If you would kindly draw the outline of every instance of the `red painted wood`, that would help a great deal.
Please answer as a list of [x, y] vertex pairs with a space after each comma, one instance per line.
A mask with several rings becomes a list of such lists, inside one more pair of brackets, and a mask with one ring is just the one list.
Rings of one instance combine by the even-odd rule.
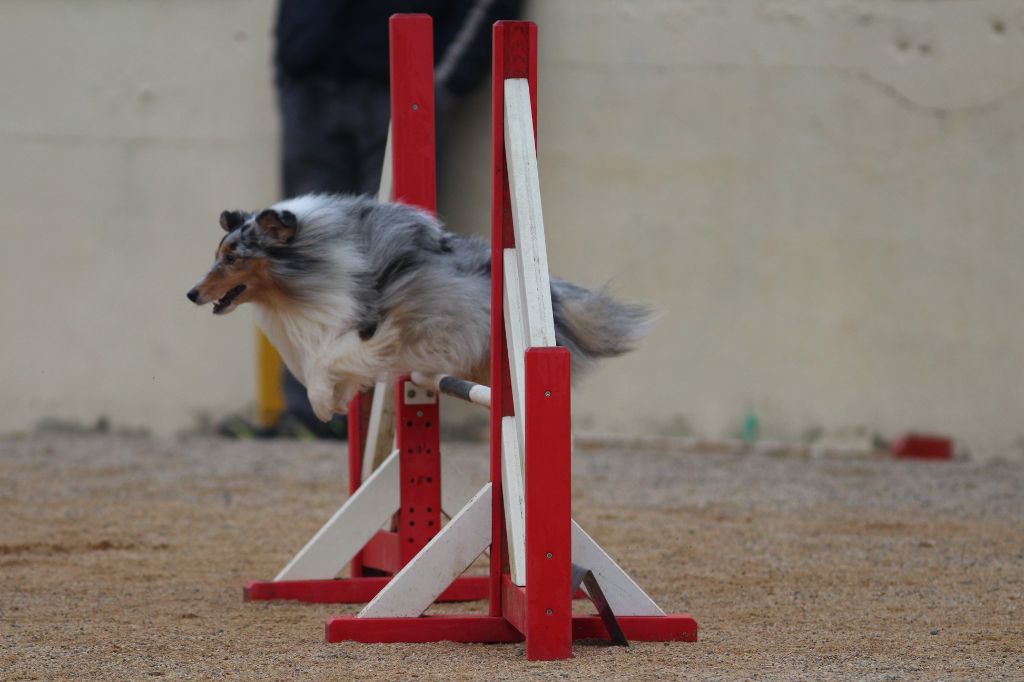
[[947, 437], [919, 434], [909, 434], [895, 441], [892, 447], [893, 454], [899, 458], [939, 460], [951, 460], [953, 456], [953, 441]]
[[[349, 495], [353, 494], [362, 483], [362, 457], [365, 439], [365, 435], [363, 415], [364, 396], [358, 393], [350, 402], [348, 407], [347, 430], [347, 450], [349, 479], [348, 484]], [[363, 576], [363, 561], [362, 552], [358, 552], [350, 563], [350, 572], [353, 577]]]
[[[525, 587], [514, 585], [508, 573], [504, 573], [502, 577], [502, 615], [519, 630], [525, 634], [526, 630], [527, 596], [527, 591]], [[589, 596], [582, 590], [577, 590], [573, 596], [573, 600], [589, 600]]]
[[503, 312], [503, 248], [515, 246], [504, 142], [504, 79], [514, 77], [529, 77], [533, 102], [534, 127], [536, 131], [537, 27], [531, 22], [500, 21], [493, 25], [492, 66], [492, 226], [491, 375], [492, 399], [490, 433], [492, 497], [492, 545], [490, 559], [490, 574], [492, 582], [489, 614], [496, 617], [502, 613], [501, 597], [502, 591], [501, 576], [507, 565], [501, 470], [501, 417], [513, 415], [513, 407]]
[[570, 657], [572, 644], [571, 561], [571, 401], [570, 352], [564, 348], [529, 348], [525, 355], [525, 441], [526, 572], [527, 592], [527, 659], [532, 660], [550, 660]]
[[401, 541], [398, 532], [386, 531], [378, 531], [361, 552], [364, 569], [372, 569], [392, 574], [398, 572], [405, 565], [402, 560]]
[[417, 643], [447, 641], [470, 643], [509, 643], [522, 641], [522, 635], [503, 618], [483, 615], [440, 615], [415, 618], [370, 618], [362, 619], [352, 616], [339, 616], [331, 618], [326, 623], [325, 638], [328, 643], [348, 641], [368, 643]]
[[[323, 580], [285, 581], [257, 581], [248, 583], [244, 592], [245, 601], [290, 600], [314, 603], [367, 603], [390, 581], [391, 577], [364, 577]], [[487, 576], [461, 576], [443, 592], [438, 601], [453, 602], [476, 601], [486, 598], [490, 586]]]
[[393, 194], [395, 200], [422, 207], [436, 214], [436, 178], [433, 25], [432, 18], [425, 14], [392, 15], [389, 24], [390, 40], [389, 44], [391, 97], [393, 168]]
[[[393, 167], [393, 192], [395, 200], [416, 205], [436, 214], [436, 179], [433, 38], [433, 19], [427, 14], [392, 15], [389, 24]], [[402, 565], [406, 564], [440, 529], [441, 476], [439, 446], [439, 417], [437, 405], [405, 406], [402, 396], [403, 381], [399, 380], [396, 389], [397, 411], [397, 436], [400, 449], [401, 489], [401, 506], [397, 520]]]
[[[366, 643], [417, 643], [447, 641], [467, 643], [510, 643], [522, 641], [525, 637], [506, 618], [481, 615], [444, 615], [415, 618], [386, 618], [360, 619], [354, 616], [339, 616], [330, 618], [326, 623], [325, 638], [328, 643], [351, 641]], [[697, 622], [687, 614], [676, 615], [619, 617], [619, 621], [627, 638], [633, 641], [697, 641]], [[610, 639], [598, 615], [581, 615], [572, 617], [571, 629], [573, 639]]]
[[[621, 616], [617, 618], [627, 638], [632, 641], [683, 641], [692, 642], [697, 641], [698, 623], [688, 614], [675, 614], [663, 616]], [[611, 639], [599, 615], [575, 615], [572, 620], [572, 639]]]
[[400, 469], [400, 494], [401, 506], [398, 516], [398, 528], [400, 561], [403, 566], [419, 552], [440, 529], [441, 519], [441, 474], [439, 416], [438, 403], [409, 405], [405, 403], [404, 386], [408, 376], [396, 379], [396, 430]]
[[527, 593], [525, 587], [514, 585], [511, 581], [509, 574], [505, 573], [502, 580], [502, 616], [508, 620], [514, 627], [525, 635], [527, 631]]

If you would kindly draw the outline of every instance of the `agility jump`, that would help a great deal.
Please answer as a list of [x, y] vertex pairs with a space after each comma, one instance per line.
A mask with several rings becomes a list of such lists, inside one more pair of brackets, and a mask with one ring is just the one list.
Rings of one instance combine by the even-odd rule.
[[[571, 351], [556, 345], [536, 155], [537, 29], [531, 22], [500, 22], [494, 25], [492, 115], [491, 387], [454, 377], [415, 375], [377, 384], [371, 403], [359, 395], [349, 405], [350, 498], [272, 581], [248, 584], [247, 599], [289, 599], [341, 603], [369, 602], [357, 615], [332, 617], [326, 624], [326, 641], [393, 642], [525, 642], [528, 660], [570, 658], [573, 639], [696, 641], [698, 625], [689, 614], [666, 615], [571, 517]], [[379, 197], [436, 210], [432, 20], [426, 15], [396, 15], [391, 21], [392, 130]], [[440, 456], [438, 396], [442, 391], [490, 410], [490, 481], [478, 489]], [[436, 600], [476, 600], [488, 599], [487, 614], [423, 616]], [[595, 602], [599, 615], [573, 615], [572, 599], [584, 593]], [[489, 549], [489, 575], [462, 576], [471, 563]], [[334, 578], [349, 563], [352, 578]], [[451, 519], [442, 526], [442, 511]]]

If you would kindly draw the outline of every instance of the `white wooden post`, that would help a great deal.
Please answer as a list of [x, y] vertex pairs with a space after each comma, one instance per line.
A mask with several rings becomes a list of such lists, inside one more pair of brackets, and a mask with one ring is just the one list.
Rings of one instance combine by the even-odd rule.
[[419, 617], [437, 600], [445, 589], [489, 546], [491, 539], [491, 483], [487, 482], [461, 511], [456, 514], [387, 584], [358, 614], [359, 618]]
[[572, 525], [572, 562], [593, 572], [613, 612], [618, 616], [635, 616], [666, 615], [657, 605], [607, 553], [573, 520]]
[[342, 506], [306, 544], [273, 580], [333, 579], [351, 559], [359, 552], [378, 530], [399, 509], [399, 454], [396, 449], [385, 461], [348, 499]]
[[530, 96], [528, 79], [509, 79], [504, 82], [505, 122], [504, 130], [512, 212], [518, 255], [518, 272], [523, 290], [524, 320], [527, 347], [549, 347], [555, 345], [555, 339], [548, 266]]
[[525, 585], [526, 576], [525, 559], [525, 497], [522, 452], [513, 417], [503, 417], [502, 422], [502, 468], [503, 500], [509, 558], [510, 575], [513, 583], [520, 586]]

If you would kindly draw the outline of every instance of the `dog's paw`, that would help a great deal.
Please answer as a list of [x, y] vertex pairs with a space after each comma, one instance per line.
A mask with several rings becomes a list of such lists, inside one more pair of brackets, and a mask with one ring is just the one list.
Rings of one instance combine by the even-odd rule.
[[359, 385], [348, 383], [340, 383], [335, 386], [333, 394], [334, 406], [335, 411], [340, 414], [347, 414], [350, 401], [356, 396], [359, 391]]

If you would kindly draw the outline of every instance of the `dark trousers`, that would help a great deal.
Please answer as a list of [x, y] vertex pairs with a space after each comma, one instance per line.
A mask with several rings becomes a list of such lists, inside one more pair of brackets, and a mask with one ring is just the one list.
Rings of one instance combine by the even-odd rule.
[[[339, 83], [323, 79], [307, 79], [300, 82], [283, 81], [277, 84], [282, 126], [282, 185], [286, 197], [318, 192], [376, 194], [382, 169], [390, 114], [389, 92], [387, 85], [367, 82]], [[284, 369], [283, 388], [288, 412], [310, 428], [319, 431], [323, 426], [314, 414], [303, 385]]]

